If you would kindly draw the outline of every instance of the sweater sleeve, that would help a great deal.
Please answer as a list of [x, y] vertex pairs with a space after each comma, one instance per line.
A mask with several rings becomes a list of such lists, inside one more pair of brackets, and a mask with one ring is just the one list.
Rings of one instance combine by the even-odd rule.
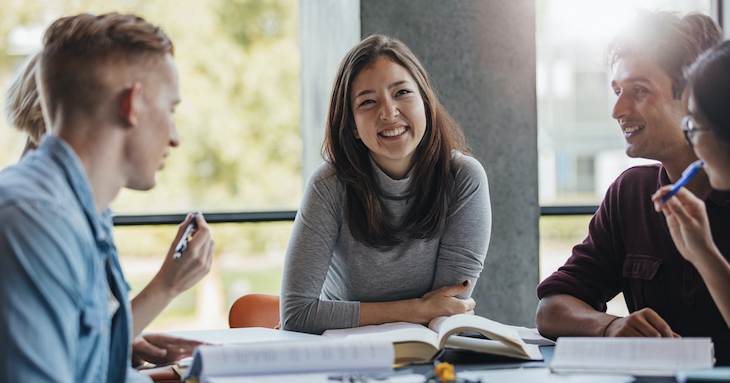
[[477, 160], [469, 156], [459, 155], [463, 164], [456, 174], [455, 181], [454, 198], [450, 201], [449, 210], [439, 247], [434, 280], [432, 288], [435, 289], [449, 285], [459, 284], [469, 279], [471, 286], [469, 296], [483, 268], [489, 243], [491, 231], [491, 211], [489, 190], [486, 172]]
[[359, 326], [359, 302], [326, 300], [321, 298], [322, 287], [326, 278], [341, 225], [341, 205], [335, 176], [330, 165], [324, 164], [310, 179], [300, 209], [295, 220], [286, 255], [282, 281], [281, 312], [282, 329], [319, 334], [328, 328], [346, 328]]
[[617, 220], [619, 209], [619, 185], [616, 181], [608, 190], [604, 199], [589, 225], [589, 233], [582, 243], [575, 246], [570, 257], [565, 264], [539, 284], [537, 288], [537, 294], [539, 299], [558, 294], [564, 294], [573, 296], [585, 302], [597, 310], [606, 311], [606, 302], [613, 298], [620, 290], [620, 282], [619, 273], [615, 271], [620, 269], [620, 265], [617, 260], [622, 241], [618, 231], [619, 224]]

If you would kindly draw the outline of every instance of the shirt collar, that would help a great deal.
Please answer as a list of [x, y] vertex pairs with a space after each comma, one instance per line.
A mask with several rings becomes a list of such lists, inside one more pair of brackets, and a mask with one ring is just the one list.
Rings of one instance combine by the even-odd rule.
[[111, 211], [108, 209], [100, 215], [96, 211], [92, 190], [84, 168], [80, 159], [69, 145], [61, 139], [52, 135], [45, 135], [38, 149], [39, 153], [45, 154], [55, 162], [57, 166], [63, 170], [65, 177], [73, 192], [82, 207], [85, 214], [91, 226], [97, 241], [108, 241], [110, 236], [109, 231], [111, 227], [109, 223], [105, 228], [105, 221], [111, 222]]
[[381, 191], [385, 197], [394, 198], [403, 198], [408, 196], [408, 188], [411, 182], [412, 168], [404, 178], [400, 179], [393, 179], [383, 171], [371, 157], [370, 160], [375, 180]]

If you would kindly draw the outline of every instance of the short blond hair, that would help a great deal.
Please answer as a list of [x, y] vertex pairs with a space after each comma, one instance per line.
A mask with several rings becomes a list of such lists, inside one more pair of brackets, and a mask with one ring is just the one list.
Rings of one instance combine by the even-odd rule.
[[19, 130], [28, 134], [29, 141], [36, 146], [37, 146], [46, 129], [42, 114], [42, 111], [35, 76], [38, 61], [40, 54], [33, 54], [20, 69], [7, 91], [5, 102], [5, 111], [8, 123]]
[[61, 109], [66, 116], [78, 111], [93, 113], [99, 106], [99, 100], [105, 89], [103, 67], [122, 63], [131, 65], [151, 59], [158, 59], [167, 54], [174, 55], [173, 43], [160, 27], [154, 25], [139, 16], [114, 13], [96, 15], [85, 13], [61, 18], [53, 22], [46, 31], [43, 40], [43, 52], [39, 61], [39, 79], [46, 112], [53, 119]]

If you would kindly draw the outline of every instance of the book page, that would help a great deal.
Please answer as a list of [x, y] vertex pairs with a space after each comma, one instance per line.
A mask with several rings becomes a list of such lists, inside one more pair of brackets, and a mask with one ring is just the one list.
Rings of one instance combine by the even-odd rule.
[[322, 337], [317, 335], [288, 331], [278, 330], [266, 328], [253, 328], [240, 328], [226, 329], [204, 330], [182, 331], [166, 332], [165, 334], [171, 336], [198, 341], [211, 344], [221, 344], [219, 345], [242, 343], [249, 343], [275, 341], [302, 340], [317, 339]]
[[520, 338], [527, 344], [531, 344], [540, 346], [545, 345], [555, 345], [555, 341], [544, 337], [540, 334], [536, 328], [529, 328], [521, 326], [507, 326], [513, 328], [517, 331]]
[[[521, 326], [506, 325], [493, 321], [492, 322], [505, 327], [514, 329], [517, 333], [520, 339], [527, 344], [531, 344], [540, 346], [545, 345], [555, 345], [555, 342], [540, 335], [536, 328], [529, 328]], [[429, 323], [428, 327], [434, 331], [438, 332], [444, 322], [450, 318], [450, 317], [444, 316], [435, 318]]]
[[[530, 360], [543, 360], [542, 354], [537, 346], [524, 343], [518, 334], [518, 330], [514, 327], [505, 325], [477, 315], [460, 314], [449, 317], [442, 317], [432, 320], [429, 324], [433, 331], [438, 331], [440, 348], [447, 347], [464, 349]], [[465, 337], [457, 335], [466, 332], [477, 332], [490, 339], [482, 339]]]
[[440, 317], [433, 320], [429, 323], [429, 327], [439, 333], [439, 344], [443, 347], [448, 336], [462, 332], [478, 332], [494, 340], [502, 341], [508, 346], [518, 349], [525, 345], [520, 338], [516, 330], [513, 328], [477, 315], [461, 314], [448, 317]]
[[434, 348], [439, 349], [438, 336], [435, 332], [424, 326], [418, 324], [403, 322], [395, 322], [378, 325], [372, 325], [353, 328], [327, 330], [321, 336], [328, 338], [358, 338], [384, 340], [388, 340], [393, 343], [410, 342], [420, 342], [432, 345]]
[[508, 357], [526, 360], [533, 360], [538, 361], [544, 359], [540, 351], [538, 346], [534, 345], [525, 345], [523, 349], [511, 347], [500, 341], [467, 337], [455, 335], [451, 335], [446, 342], [446, 346], [450, 348], [467, 350]]
[[394, 348], [390, 342], [361, 340], [357, 342], [348, 341], [343, 339], [324, 340], [287, 342], [271, 342], [217, 346], [202, 346], [196, 349], [188, 377], [198, 377], [202, 380], [212, 377], [239, 376], [276, 373], [280, 374], [304, 372], [342, 371], [359, 370], [391, 370], [394, 359]]
[[572, 338], [564, 337], [558, 339], [551, 367], [554, 371], [623, 371], [638, 375], [669, 376], [678, 370], [689, 369], [710, 368], [713, 364], [713, 346], [710, 338]]

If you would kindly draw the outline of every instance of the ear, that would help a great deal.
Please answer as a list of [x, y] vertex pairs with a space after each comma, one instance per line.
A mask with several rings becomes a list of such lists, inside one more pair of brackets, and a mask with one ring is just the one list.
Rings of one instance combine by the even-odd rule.
[[122, 91], [121, 98], [119, 105], [119, 117], [124, 124], [128, 126], [137, 126], [139, 122], [139, 110], [142, 104], [142, 84], [136, 81], [131, 87], [126, 88]]
[[361, 139], [359, 135], [358, 131], [356, 127], [354, 127], [353, 130], [353, 134], [355, 138], [359, 140]]
[[684, 89], [681, 95], [681, 99], [683, 108], [683, 112], [686, 114], [689, 112], [688, 107], [689, 99], [691, 92], [688, 84]]

